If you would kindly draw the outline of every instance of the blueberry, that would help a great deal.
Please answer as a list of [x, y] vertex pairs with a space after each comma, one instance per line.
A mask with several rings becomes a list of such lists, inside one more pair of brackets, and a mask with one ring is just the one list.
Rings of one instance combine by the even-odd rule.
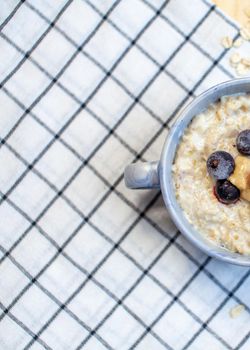
[[237, 202], [240, 196], [240, 190], [229, 181], [227, 180], [217, 180], [215, 185], [214, 188], [214, 193], [216, 197], [221, 203], [226, 204], [231, 204]]
[[233, 157], [228, 153], [224, 151], [217, 151], [213, 153], [212, 153], [207, 160], [207, 168], [208, 172], [214, 179], [218, 180], [222, 180], [228, 178], [233, 172], [235, 167], [235, 163]]
[[248, 129], [240, 132], [237, 138], [236, 142], [238, 151], [243, 154], [246, 155], [250, 155], [250, 129]]

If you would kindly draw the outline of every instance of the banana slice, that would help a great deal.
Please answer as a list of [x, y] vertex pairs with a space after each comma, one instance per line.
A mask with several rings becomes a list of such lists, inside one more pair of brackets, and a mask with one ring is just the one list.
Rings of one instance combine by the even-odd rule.
[[229, 181], [241, 190], [250, 190], [250, 158], [243, 156], [240, 155], [235, 158], [235, 169], [233, 173], [229, 178]]
[[242, 190], [241, 193], [241, 197], [246, 200], [250, 202], [250, 189], [246, 189], [248, 190]]

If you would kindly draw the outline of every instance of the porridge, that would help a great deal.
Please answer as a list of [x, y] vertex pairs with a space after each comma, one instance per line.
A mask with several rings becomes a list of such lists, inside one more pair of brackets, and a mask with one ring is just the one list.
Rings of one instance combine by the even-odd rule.
[[244, 95], [226, 96], [210, 106], [206, 110], [195, 117], [185, 132], [177, 150], [173, 168], [173, 178], [177, 200], [182, 208], [189, 222], [200, 232], [217, 244], [236, 252], [243, 254], [250, 254], [250, 122], [250, 95]]

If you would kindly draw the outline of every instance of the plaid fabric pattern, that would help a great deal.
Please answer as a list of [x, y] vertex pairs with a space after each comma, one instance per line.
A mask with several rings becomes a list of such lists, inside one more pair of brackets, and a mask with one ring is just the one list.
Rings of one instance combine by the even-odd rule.
[[[233, 72], [228, 64], [227, 53], [219, 44], [222, 35], [237, 37], [238, 27], [207, 0], [182, 1], [178, 0], [99, 0], [24, 1], [10, 0], [1, 4], [0, 116], [0, 196], [1, 233], [0, 238], [0, 331], [0, 349], [151, 349], [190, 349], [239, 349], [246, 350], [250, 348], [249, 288], [250, 282], [249, 269], [223, 264], [207, 257], [188, 243], [171, 223], [158, 191], [130, 191], [124, 187], [123, 176], [124, 165], [136, 160], [158, 160], [163, 143], [179, 109], [196, 95], [213, 84], [233, 78]], [[229, 317], [229, 309], [238, 304], [244, 304], [247, 310], [235, 320]]]

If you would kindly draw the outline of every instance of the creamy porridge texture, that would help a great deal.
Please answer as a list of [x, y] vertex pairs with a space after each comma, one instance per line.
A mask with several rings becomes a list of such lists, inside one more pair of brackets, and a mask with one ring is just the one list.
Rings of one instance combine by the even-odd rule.
[[[175, 161], [173, 165], [173, 176], [176, 193], [176, 197], [187, 218], [201, 234], [205, 234], [212, 241], [231, 250], [244, 254], [250, 254], [250, 202], [241, 198], [236, 203], [227, 205], [220, 203], [215, 196], [213, 188], [214, 182], [208, 173], [206, 163], [209, 156], [214, 152], [219, 150], [229, 152], [235, 159], [239, 154], [236, 145], [236, 139], [238, 134], [243, 130], [250, 128], [250, 95], [242, 95], [240, 96], [226, 96], [222, 98], [216, 103], [210, 105], [208, 109], [195, 117], [184, 134], [177, 151]], [[246, 156], [248, 160], [250, 156]]]

